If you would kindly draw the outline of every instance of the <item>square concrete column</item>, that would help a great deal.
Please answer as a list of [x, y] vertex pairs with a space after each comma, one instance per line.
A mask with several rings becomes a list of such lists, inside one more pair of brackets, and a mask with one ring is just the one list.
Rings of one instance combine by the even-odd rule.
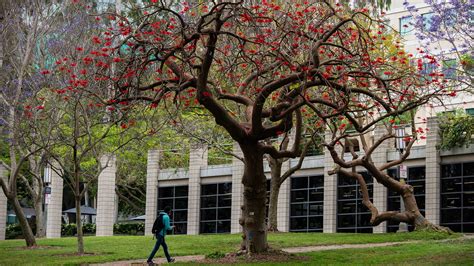
[[[373, 184], [373, 203], [379, 212], [385, 212], [387, 209], [387, 188], [383, 185], [379, 183], [374, 179]], [[376, 166], [380, 166], [387, 162], [387, 153], [389, 145], [389, 140], [385, 140], [372, 154], [372, 159]], [[382, 125], [378, 125], [375, 129], [374, 136], [374, 142], [378, 141], [383, 135], [387, 133], [386, 127]], [[380, 223], [380, 225], [373, 227], [373, 233], [385, 233], [387, 228], [386, 222]]]
[[116, 213], [115, 209], [116, 205], [115, 203], [116, 199], [115, 191], [116, 171], [116, 159], [115, 155], [109, 155], [101, 156], [100, 162], [102, 167], [105, 167], [99, 175], [98, 180], [97, 205], [96, 230], [96, 236], [113, 236], [113, 230], [114, 222], [116, 219]]
[[[5, 194], [4, 193], [2, 188], [0, 186], [0, 240], [5, 240], [6, 229], [7, 215], [7, 199]], [[6, 184], [8, 181], [6, 168], [1, 164], [0, 165], [0, 178], [5, 181]]]
[[50, 175], [51, 185], [50, 183], [51, 191], [49, 202], [46, 206], [47, 219], [46, 220], [46, 238], [57, 238], [61, 237], [62, 210], [63, 196], [63, 180], [61, 174], [61, 169], [55, 164], [52, 169], [51, 165], [46, 169], [45, 174]]
[[[337, 175], [329, 175], [328, 172], [334, 169], [335, 164], [331, 156], [327, 150], [325, 150], [324, 155], [324, 191], [323, 214], [323, 233], [335, 233], [337, 230]], [[326, 131], [325, 136], [325, 141], [330, 143], [332, 134], [330, 131]], [[338, 149], [339, 156], [341, 156], [340, 149]]]
[[200, 175], [202, 166], [207, 166], [208, 153], [208, 149], [206, 144], [191, 144], [189, 163], [188, 204], [188, 210], [187, 233], [189, 235], [195, 235], [199, 234], [200, 216], [200, 203], [201, 183], [200, 181], [201, 177]]
[[[291, 177], [288, 177], [281, 185], [278, 197], [278, 205], [277, 216], [278, 230], [282, 232], [289, 232], [289, 216], [290, 207], [289, 209], [290, 201], [290, 189]], [[288, 160], [282, 164], [282, 173], [286, 172], [290, 167], [290, 160]]]
[[439, 129], [437, 117], [430, 117], [428, 121], [427, 127], [429, 130], [427, 134], [426, 149], [426, 176], [425, 183], [426, 181], [425, 200], [425, 217], [433, 223], [438, 225], [440, 221], [440, 184], [441, 172], [440, 167], [441, 159], [440, 154], [436, 147], [441, 143], [441, 138], [439, 135]]
[[160, 168], [159, 166], [160, 154], [160, 150], [149, 150], [148, 153], [147, 165], [146, 188], [146, 199], [145, 222], [145, 235], [152, 235], [151, 231], [158, 212], [158, 180]]
[[[239, 220], [242, 212], [241, 207], [243, 204], [243, 188], [242, 179], [244, 171], [244, 163], [240, 160], [234, 157], [233, 156], [232, 163], [232, 192], [231, 215], [231, 233], [237, 233], [242, 232], [242, 228], [240, 224], [239, 225]], [[234, 142], [233, 153], [243, 159], [243, 154], [238, 144]]]

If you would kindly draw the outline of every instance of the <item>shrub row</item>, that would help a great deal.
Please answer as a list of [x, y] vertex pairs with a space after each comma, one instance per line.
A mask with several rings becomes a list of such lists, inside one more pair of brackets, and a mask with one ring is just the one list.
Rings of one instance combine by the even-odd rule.
[[144, 222], [135, 222], [133, 223], [118, 223], [114, 224], [114, 234], [127, 235], [142, 235], [144, 234], [145, 226]]
[[19, 239], [23, 238], [21, 227], [19, 224], [8, 224], [6, 228], [6, 236], [5, 234], [6, 239]]
[[[135, 223], [116, 223], [113, 228], [114, 234], [123, 235], [143, 235], [145, 226], [143, 222]], [[6, 229], [6, 239], [19, 239], [23, 238], [22, 232], [21, 228], [19, 224], [9, 224]], [[77, 233], [77, 227], [75, 223], [68, 224], [61, 224], [61, 236], [75, 236]], [[96, 224], [91, 223], [83, 224], [83, 233], [86, 235], [94, 235], [96, 231]]]

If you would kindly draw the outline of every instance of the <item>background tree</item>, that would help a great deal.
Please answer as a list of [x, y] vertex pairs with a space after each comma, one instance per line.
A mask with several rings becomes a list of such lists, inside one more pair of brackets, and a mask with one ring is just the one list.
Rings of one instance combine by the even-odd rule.
[[[78, 248], [78, 254], [84, 254], [83, 234], [81, 216], [81, 202], [89, 186], [97, 180], [98, 176], [107, 165], [100, 165], [100, 158], [108, 153], [112, 154], [135, 138], [133, 134], [127, 135], [122, 133], [135, 125], [135, 119], [130, 119], [125, 115], [131, 110], [122, 102], [115, 103], [123, 107], [119, 110], [113, 106], [109, 106], [97, 100], [110, 97], [112, 93], [104, 80], [95, 76], [99, 69], [114, 72], [114, 69], [102, 61], [92, 64], [90, 54], [106, 58], [109, 54], [108, 49], [94, 50], [92, 45], [98, 41], [95, 37], [90, 40], [90, 35], [97, 31], [98, 27], [107, 23], [90, 16], [85, 12], [89, 6], [85, 9], [72, 2], [72, 5], [66, 4], [62, 6], [64, 13], [75, 15], [63, 17], [63, 32], [55, 32], [55, 34], [61, 33], [62, 38], [48, 46], [47, 52], [53, 62], [49, 69], [41, 70], [50, 86], [46, 87], [28, 100], [33, 107], [41, 104], [42, 114], [38, 120], [32, 121], [30, 127], [40, 130], [45, 125], [53, 125], [53, 129], [48, 134], [53, 141], [52, 145], [45, 147], [52, 168], [62, 177], [73, 193], [75, 202]], [[140, 131], [139, 136], [143, 136], [147, 133]], [[81, 60], [82, 64], [77, 64], [74, 60]], [[141, 117], [137, 110], [136, 117]]]
[[[81, 218], [81, 202], [90, 186], [97, 182], [98, 177], [105, 168], [111, 166], [108, 160], [105, 165], [101, 164], [102, 156], [115, 153], [136, 138], [141, 138], [149, 133], [149, 129], [141, 128], [132, 133], [130, 129], [135, 127], [135, 119], [126, 119], [124, 110], [118, 113], [111, 109], [99, 104], [93, 104], [94, 98], [98, 96], [95, 92], [93, 97], [84, 86], [74, 86], [69, 90], [58, 92], [58, 89], [47, 89], [43, 90], [45, 111], [52, 113], [43, 119], [41, 123], [54, 124], [54, 129], [49, 133], [54, 141], [53, 145], [45, 148], [50, 159], [50, 163], [54, 171], [63, 178], [65, 184], [71, 188], [75, 200], [78, 250], [78, 254], [84, 254], [83, 231], [83, 226]], [[135, 112], [135, 117], [140, 118], [139, 114]], [[89, 86], [97, 86], [96, 83]], [[106, 89], [102, 93], [108, 93]], [[159, 121], [155, 117], [153, 121]]]
[[472, 21], [474, 5], [472, 1], [461, 0], [447, 1], [426, 0], [424, 1], [430, 8], [430, 13], [421, 13], [415, 6], [408, 1], [404, 1], [404, 7], [409, 11], [412, 18], [406, 27], [411, 28], [420, 42], [424, 51], [436, 55], [438, 61], [435, 67], [439, 67], [443, 68], [447, 79], [451, 81], [453, 86], [465, 86], [472, 90], [473, 86], [474, 60], [474, 48], [473, 43], [474, 30], [472, 26]]
[[[34, 115], [42, 111], [42, 105], [32, 106], [25, 103], [28, 98], [33, 96], [43, 87], [37, 67], [42, 65], [41, 60], [42, 56], [41, 51], [45, 46], [43, 42], [54, 28], [58, 26], [58, 8], [40, 0], [33, 1], [1, 1], [0, 6], [0, 18], [1, 22], [0, 31], [1, 38], [0, 45], [0, 62], [1, 72], [0, 76], [2, 87], [0, 91], [0, 116], [2, 135], [7, 141], [9, 156], [9, 177], [8, 182], [0, 181], [3, 191], [12, 205], [20, 224], [28, 247], [36, 244], [33, 233], [25, 217], [18, 199], [18, 179], [27, 172], [20, 172], [24, 164], [30, 163], [29, 176], [24, 176], [24, 180], [34, 204], [36, 214], [37, 230], [38, 236], [44, 236], [42, 212], [43, 186], [39, 164], [43, 161], [42, 156], [37, 154], [48, 142], [47, 131], [37, 132], [30, 130], [23, 125], [25, 120], [38, 118]], [[36, 145], [31, 145], [31, 139], [36, 139]]]
[[[271, 176], [270, 183], [270, 188], [268, 218], [268, 231], [278, 231], [278, 222], [277, 218], [278, 208], [278, 199], [281, 185], [298, 170], [300, 169], [305, 158], [310, 155], [316, 155], [313, 153], [321, 153], [323, 141], [322, 140], [325, 128], [319, 126], [313, 127], [313, 123], [304, 124], [309, 125], [303, 135], [302, 139], [304, 139], [300, 145], [300, 152], [297, 156], [299, 161], [294, 165], [282, 172], [284, 162], [288, 161], [291, 158], [280, 158], [276, 159], [267, 154], [265, 157], [269, 164]], [[280, 140], [266, 139], [267, 145], [274, 145], [280, 151], [286, 151], [290, 142], [291, 134], [287, 132]]]

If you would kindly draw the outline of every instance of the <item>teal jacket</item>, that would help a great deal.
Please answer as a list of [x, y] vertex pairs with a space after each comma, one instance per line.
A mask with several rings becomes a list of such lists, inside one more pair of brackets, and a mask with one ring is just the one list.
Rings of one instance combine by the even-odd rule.
[[163, 214], [163, 223], [164, 227], [163, 228], [159, 233], [161, 236], [165, 237], [167, 231], [172, 229], [171, 225], [170, 224], [170, 219], [169, 215], [164, 212], [160, 212], [159, 215]]

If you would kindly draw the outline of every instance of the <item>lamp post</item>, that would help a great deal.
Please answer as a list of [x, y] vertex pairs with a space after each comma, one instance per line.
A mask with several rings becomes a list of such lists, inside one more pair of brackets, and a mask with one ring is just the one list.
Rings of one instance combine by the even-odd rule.
[[[406, 144], [404, 139], [405, 135], [405, 127], [401, 127], [401, 128], [396, 129], [396, 151], [397, 149], [399, 159], [400, 159], [403, 152], [406, 147]], [[400, 181], [402, 184], [406, 184], [407, 176], [407, 169], [406, 165], [401, 164], [397, 167], [398, 169], [398, 174]], [[408, 230], [408, 226], [405, 222], [400, 222], [399, 224], [399, 228], [397, 232], [407, 232]], [[404, 200], [403, 202], [403, 197], [404, 196], [400, 195], [400, 212], [401, 212], [405, 211]]]

